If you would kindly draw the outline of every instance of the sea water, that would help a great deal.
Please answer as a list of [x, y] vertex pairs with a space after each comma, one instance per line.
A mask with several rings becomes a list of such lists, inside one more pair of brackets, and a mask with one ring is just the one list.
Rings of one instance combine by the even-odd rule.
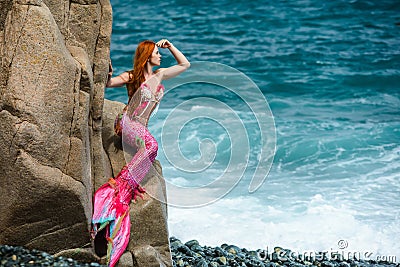
[[[132, 56], [138, 42], [147, 39], [158, 40], [166, 37], [192, 61], [192, 67], [178, 78], [165, 82], [167, 91], [156, 114], [149, 122], [149, 128], [160, 144], [158, 155], [167, 184], [176, 188], [185, 188], [198, 205], [179, 205], [180, 190], [168, 190], [168, 198], [174, 201], [168, 210], [170, 235], [185, 241], [196, 238], [202, 245], [218, 245], [228, 243], [251, 249], [281, 246], [299, 252], [332, 250], [373, 253], [370, 258], [395, 255], [400, 262], [400, 17], [400, 6], [397, 0], [363, 1], [352, 0], [316, 1], [171, 1], [130, 1], [112, 0], [113, 14], [113, 26], [111, 56], [115, 74], [130, 69], [132, 65]], [[127, 103], [126, 91], [122, 88], [106, 89], [106, 98]], [[269, 145], [275, 156], [270, 162], [263, 161], [262, 139], [276, 141], [276, 147]], [[264, 180], [258, 180], [256, 189], [248, 191], [255, 171], [261, 166], [268, 177]], [[160, 49], [163, 68], [176, 63], [168, 50]], [[217, 185], [225, 189], [224, 194], [215, 193], [213, 183], [227, 173], [227, 182]], [[273, 122], [274, 128], [260, 124], [257, 114], [263, 114]], [[175, 132], [175, 140], [162, 137]], [[227, 171], [230, 161], [236, 163]], [[210, 197], [203, 200], [204, 191]], [[244, 78], [236, 83], [234, 77]], [[174, 155], [181, 155], [176, 162]]]

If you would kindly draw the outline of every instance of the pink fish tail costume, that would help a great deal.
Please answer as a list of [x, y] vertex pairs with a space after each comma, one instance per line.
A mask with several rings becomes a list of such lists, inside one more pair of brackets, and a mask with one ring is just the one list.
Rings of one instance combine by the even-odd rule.
[[[124, 145], [138, 149], [128, 164], [126, 164], [115, 178], [111, 178], [95, 192], [94, 199], [94, 210], [92, 218], [93, 230], [93, 239], [101, 232], [104, 238], [107, 242], [107, 255], [108, 265], [112, 267], [116, 264], [128, 245], [130, 234], [130, 221], [129, 208], [132, 198], [135, 200], [139, 196], [143, 198], [145, 191], [139, 184], [143, 180], [150, 169], [157, 155], [158, 148], [158, 144], [156, 140], [150, 133], [147, 128], [147, 119], [161, 99], [163, 95], [164, 88], [161, 84], [157, 87], [156, 94], [154, 94], [144, 82], [128, 105], [129, 109], [118, 115], [115, 124], [116, 133], [122, 136]], [[131, 102], [136, 104], [133, 108]]]

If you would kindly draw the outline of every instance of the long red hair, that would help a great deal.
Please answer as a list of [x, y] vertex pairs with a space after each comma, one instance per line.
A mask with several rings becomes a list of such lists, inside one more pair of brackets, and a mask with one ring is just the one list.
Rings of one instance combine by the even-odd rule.
[[155, 47], [155, 42], [148, 40], [140, 42], [136, 50], [135, 55], [133, 62], [133, 69], [129, 73], [129, 82], [127, 83], [127, 87], [129, 99], [133, 96], [136, 91], [145, 80], [144, 72], [144, 68], [149, 58], [150, 58]]

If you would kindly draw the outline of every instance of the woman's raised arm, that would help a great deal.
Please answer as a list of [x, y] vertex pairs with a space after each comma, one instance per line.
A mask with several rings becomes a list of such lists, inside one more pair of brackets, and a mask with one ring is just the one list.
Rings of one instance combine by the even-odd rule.
[[162, 75], [163, 80], [172, 78], [178, 75], [186, 70], [190, 67], [190, 63], [183, 53], [178, 49], [171, 43], [166, 39], [162, 39], [156, 43], [157, 46], [161, 48], [168, 48], [176, 60], [177, 64], [173, 66], [166, 68], [161, 68], [159, 71]]

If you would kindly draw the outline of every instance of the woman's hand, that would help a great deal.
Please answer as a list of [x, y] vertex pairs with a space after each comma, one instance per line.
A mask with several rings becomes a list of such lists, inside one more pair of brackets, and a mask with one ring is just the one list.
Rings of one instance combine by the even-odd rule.
[[172, 46], [172, 43], [170, 42], [166, 39], [162, 39], [156, 43], [157, 46], [161, 48], [168, 48]]
[[109, 65], [108, 80], [111, 79], [113, 72], [112, 64], [110, 60]]

